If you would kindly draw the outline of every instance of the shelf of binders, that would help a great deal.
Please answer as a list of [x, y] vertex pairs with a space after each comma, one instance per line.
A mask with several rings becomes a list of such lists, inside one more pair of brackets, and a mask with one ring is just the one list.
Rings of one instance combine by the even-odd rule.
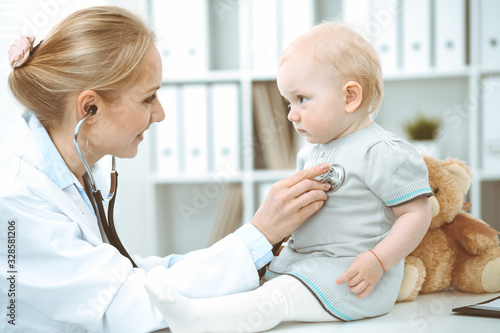
[[[201, 83], [195, 81], [168, 82], [158, 91], [158, 98], [162, 102], [167, 119], [154, 127], [154, 133], [152, 161], [153, 171], [151, 179], [154, 183], [183, 183], [209, 182], [222, 177], [229, 182], [255, 181], [289, 175], [295, 164], [295, 156], [298, 149], [299, 139], [287, 117], [288, 108], [277, 88], [275, 81], [258, 81], [252, 83], [253, 107], [252, 125], [243, 124], [240, 101], [241, 91], [239, 82], [212, 81]], [[264, 170], [283, 170], [275, 176], [266, 175]], [[252, 134], [244, 138], [244, 126], [253, 128]], [[250, 168], [244, 166], [250, 161], [254, 161]]]
[[[301, 144], [286, 118], [286, 108], [277, 107], [280, 94], [264, 92], [275, 86], [277, 62], [282, 51], [290, 41], [313, 25], [327, 19], [341, 19], [359, 27], [380, 54], [385, 77], [386, 95], [379, 120], [389, 130], [400, 134], [404, 117], [411, 118], [419, 107], [442, 116], [471, 97], [479, 99], [478, 104], [460, 114], [461, 125], [457, 127], [453, 113], [446, 120], [450, 156], [466, 159], [473, 168], [475, 180], [473, 202], [480, 203], [481, 182], [500, 180], [500, 167], [488, 167], [483, 155], [484, 125], [492, 122], [485, 111], [484, 82], [500, 75], [500, 55], [496, 56], [495, 42], [500, 40], [500, 33], [494, 13], [499, 6], [495, 0], [281, 0], [232, 1], [228, 0], [151, 0], [153, 22], [159, 38], [158, 44], [163, 60], [163, 85], [158, 94], [166, 113], [165, 121], [155, 126], [149, 164], [152, 175], [149, 182], [155, 187], [156, 218], [159, 234], [165, 234], [160, 228], [175, 228], [163, 225], [160, 221], [182, 221], [185, 216], [178, 212], [179, 205], [197, 197], [192, 190], [223, 182], [230, 190], [221, 192], [218, 197], [210, 200], [211, 211], [205, 211], [193, 225], [202, 225], [204, 235], [209, 231], [201, 220], [233, 221], [225, 225], [215, 224], [219, 236], [241, 223], [249, 221], [271, 184], [292, 174], [295, 167], [295, 155]], [[190, 250], [173, 244], [166, 252]], [[232, 219], [223, 214], [225, 210], [233, 214]], [[494, 134], [499, 133], [498, 128], [488, 131]], [[493, 33], [484, 38], [484, 30]], [[200, 243], [192, 247], [207, 246]], [[286, 157], [279, 157], [284, 150]]]

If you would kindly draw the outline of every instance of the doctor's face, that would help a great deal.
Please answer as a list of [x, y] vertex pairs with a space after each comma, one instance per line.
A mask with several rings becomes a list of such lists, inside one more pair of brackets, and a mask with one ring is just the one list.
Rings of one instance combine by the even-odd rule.
[[96, 153], [102, 156], [107, 155], [113, 155], [122, 158], [130, 158], [136, 156], [138, 151], [138, 146], [143, 139], [145, 133], [149, 128], [152, 123], [161, 121], [165, 118], [165, 114], [161, 104], [156, 95], [157, 91], [160, 87], [162, 79], [161, 76], [162, 72], [161, 57], [155, 46], [151, 46], [145, 57], [140, 74], [135, 83], [130, 88], [126, 89], [118, 100], [108, 103], [104, 101], [104, 109], [101, 115], [102, 117], [98, 123], [98, 129], [102, 134], [102, 139], [100, 143], [96, 142], [94, 147]]

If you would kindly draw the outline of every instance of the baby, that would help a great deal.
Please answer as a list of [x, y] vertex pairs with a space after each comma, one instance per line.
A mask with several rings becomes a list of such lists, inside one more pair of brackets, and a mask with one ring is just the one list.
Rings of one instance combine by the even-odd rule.
[[329, 198], [321, 209], [292, 234], [288, 244], [271, 263], [259, 288], [245, 293], [207, 299], [188, 299], [170, 289], [166, 280], [152, 272], [148, 278], [147, 288], [153, 301], [165, 316], [173, 332], [257, 332], [270, 329], [283, 321], [350, 321], [383, 315], [390, 311], [396, 300], [403, 275], [403, 259], [419, 244], [430, 224], [431, 214], [427, 198], [433, 194], [428, 184], [427, 169], [422, 158], [412, 146], [371, 121], [370, 116], [380, 105], [383, 93], [383, 82], [379, 60], [372, 46], [362, 37], [347, 26], [336, 23], [324, 23], [311, 29], [292, 43], [281, 56], [277, 80], [278, 88], [291, 107], [288, 116], [297, 131], [312, 144], [305, 147], [298, 153], [298, 170], [325, 162], [338, 165], [337, 171], [344, 170], [344, 183], [334, 191], [329, 191]]

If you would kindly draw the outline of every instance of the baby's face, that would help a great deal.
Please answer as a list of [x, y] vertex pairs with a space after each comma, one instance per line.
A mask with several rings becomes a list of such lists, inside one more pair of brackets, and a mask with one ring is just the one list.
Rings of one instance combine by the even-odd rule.
[[346, 99], [343, 92], [343, 80], [333, 78], [326, 66], [316, 63], [312, 57], [303, 57], [296, 55], [292, 55], [282, 62], [278, 70], [277, 84], [282, 95], [289, 103], [289, 110], [288, 118], [293, 124], [297, 132], [304, 137], [311, 143], [327, 143], [348, 133], [352, 124], [350, 115], [345, 110]]

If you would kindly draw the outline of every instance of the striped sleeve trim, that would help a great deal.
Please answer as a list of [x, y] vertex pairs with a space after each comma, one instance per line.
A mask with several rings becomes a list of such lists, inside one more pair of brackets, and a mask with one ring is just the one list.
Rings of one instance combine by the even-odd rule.
[[407, 184], [387, 194], [382, 196], [381, 198], [387, 206], [391, 207], [400, 205], [413, 200], [417, 198], [425, 196], [429, 197], [433, 195], [433, 193], [426, 178], [412, 183]]
[[385, 204], [388, 206], [394, 206], [410, 201], [419, 197], [425, 196], [429, 197], [433, 195], [431, 189], [428, 187], [424, 188], [421, 188], [392, 200], [386, 201], [385, 200]]

